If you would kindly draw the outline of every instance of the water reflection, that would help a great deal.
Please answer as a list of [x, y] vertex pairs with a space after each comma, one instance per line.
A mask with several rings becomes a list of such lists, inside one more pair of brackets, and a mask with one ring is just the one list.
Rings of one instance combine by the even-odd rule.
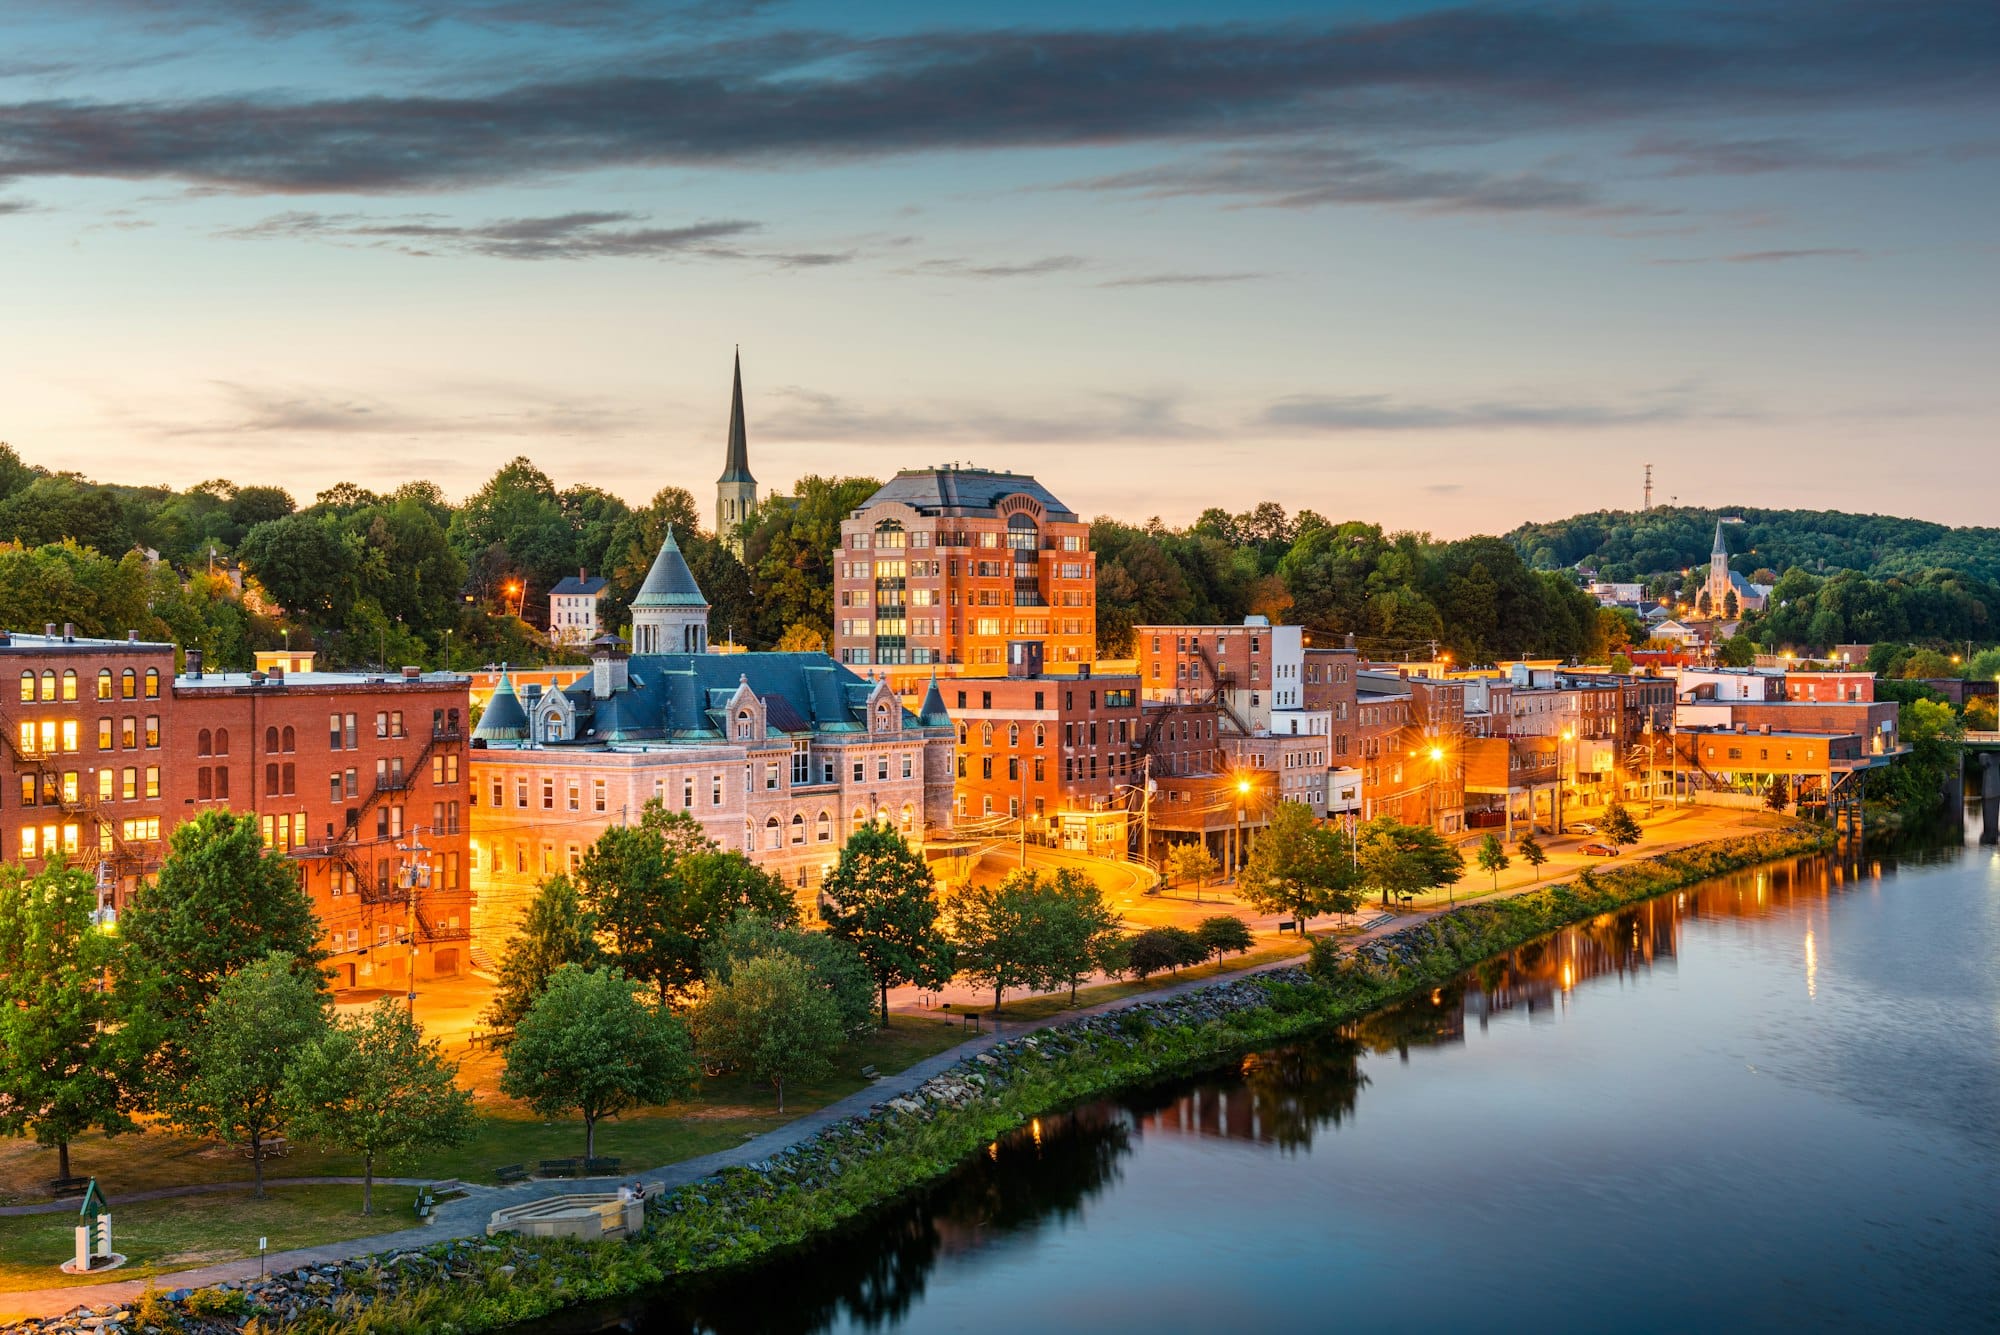
[[[1630, 984], [1679, 969], [1684, 933], [1702, 920], [1745, 920], [1751, 931], [1702, 937], [1702, 963], [1733, 941], [1769, 941], [1780, 988], [1815, 1001], [1818, 1015], [1854, 1001], [1854, 914], [1846, 914], [1846, 934], [1828, 928], [1830, 903], [1842, 895], [1876, 896], [1901, 867], [1937, 862], [1938, 854], [1921, 852], [1859, 865], [1827, 856], [1735, 875], [1592, 919], [1491, 960], [1437, 989], [1306, 1041], [1252, 1054], [1210, 1073], [1045, 1118], [993, 1145], [938, 1187], [806, 1252], [765, 1263], [753, 1273], [667, 1289], [627, 1305], [556, 1318], [536, 1331], [783, 1332], [886, 1329], [921, 1322], [929, 1287], [932, 1319], [967, 1291], [1022, 1304], [1020, 1285], [1050, 1258], [1103, 1247], [1105, 1270], [1068, 1271], [1074, 1299], [1096, 1304], [1114, 1271], [1130, 1280], [1133, 1258], [1091, 1228], [1093, 1203], [1135, 1197], [1126, 1170], [1149, 1140], [1186, 1161], [1186, 1141], [1214, 1141], [1226, 1165], [1173, 1168], [1176, 1181], [1229, 1182], [1251, 1158], [1312, 1155], [1319, 1140], [1342, 1165], [1340, 1180], [1393, 1220], [1404, 1181], [1423, 1170], [1421, 1154], [1372, 1194], [1365, 1177], [1383, 1162], [1356, 1157], [1349, 1141], [1370, 1145], [1365, 1126], [1346, 1132], [1370, 1086], [1369, 1061], [1465, 1045], [1469, 1035], [1503, 1023], [1545, 1025], [1573, 1007], [1602, 1007]], [[1896, 1114], [1909, 1115], [1914, 1075], [1884, 1079], [1879, 1054], [1864, 1086], [1818, 1049], [1788, 1074], [1802, 1085], [1832, 1088], [1851, 1106], [1896, 1099]], [[1595, 1187], [1622, 1212], [1659, 1198], [1655, 1185], [1635, 1182], [1622, 1199], [1601, 1170]], [[1268, 1195], [1255, 1208], [1218, 1211], [1224, 1230], [1254, 1235], [1260, 1214], [1278, 1208]], [[1795, 1026], [1758, 1049], [1760, 1060], [1819, 1038]], [[1378, 1066], [1385, 1109], [1395, 1118], [1399, 1064]], [[1958, 1122], [1992, 1103], [1981, 1088], [1957, 1090]], [[1849, 1202], [1824, 1201], [1823, 1222], [1851, 1216], [1858, 1201], [1880, 1199], [1872, 1190]], [[1778, 1180], [1769, 1199], [1806, 1201], [1809, 1187]], [[1024, 1309], [986, 1313], [995, 1328], [1031, 1317]], [[1150, 1218], [1144, 1246], [1160, 1245], [1171, 1225]], [[1233, 1293], [1226, 1265], [1199, 1282]], [[1470, 1176], [1496, 1168], [1475, 1156], [1454, 1169]], [[1521, 1181], [1547, 1177], [1546, 1164], [1531, 1163]], [[1853, 1035], [1865, 1022], [1842, 1015], [1841, 1032]], [[1615, 1118], [1589, 1127], [1590, 1138], [1622, 1124]], [[1432, 1086], [1463, 1063], [1438, 1063]], [[1777, 1080], [1737, 1066], [1736, 1080]], [[1149, 1159], [1141, 1178], [1168, 1172]], [[1755, 971], [1732, 961], [1736, 975], [1754, 979]], [[1196, 1278], [1162, 1274], [1162, 1286]], [[1752, 1171], [1739, 1163], [1721, 1178]], [[1820, 999], [1822, 969], [1832, 981]], [[1119, 1317], [1094, 1323], [1119, 1329]]]

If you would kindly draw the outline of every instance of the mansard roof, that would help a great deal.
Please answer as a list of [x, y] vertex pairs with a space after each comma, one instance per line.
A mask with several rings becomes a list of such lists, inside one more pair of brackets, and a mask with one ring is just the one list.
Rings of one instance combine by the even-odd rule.
[[[579, 714], [578, 738], [587, 742], [658, 741], [700, 743], [734, 739], [727, 710], [740, 687], [747, 685], [764, 706], [765, 730], [756, 740], [803, 734], [866, 733], [867, 709], [876, 685], [823, 653], [762, 652], [738, 654], [676, 654], [635, 656], [629, 660], [629, 687], [601, 700], [593, 698], [591, 678], [585, 676], [565, 690]], [[899, 726], [908, 730], [923, 726], [916, 716], [897, 706]]]
[[1024, 494], [1042, 505], [1048, 519], [1060, 522], [1075, 522], [1078, 516], [1031, 476], [973, 468], [946, 467], [900, 471], [865, 502], [861, 510], [887, 502], [901, 502], [926, 515], [997, 517], [996, 504], [1009, 494]]

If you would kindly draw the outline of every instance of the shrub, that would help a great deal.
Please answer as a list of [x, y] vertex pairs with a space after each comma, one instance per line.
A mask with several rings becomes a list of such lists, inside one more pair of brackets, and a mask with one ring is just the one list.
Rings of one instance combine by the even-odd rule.
[[1323, 985], [1334, 981], [1341, 972], [1342, 964], [1342, 954], [1338, 940], [1332, 937], [1316, 937], [1311, 939], [1309, 956], [1306, 966], [1308, 974]]

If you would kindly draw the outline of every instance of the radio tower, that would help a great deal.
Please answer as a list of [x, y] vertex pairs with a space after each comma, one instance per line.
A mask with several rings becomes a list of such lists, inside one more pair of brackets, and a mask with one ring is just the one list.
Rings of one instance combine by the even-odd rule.
[[1650, 511], [1652, 500], [1652, 465], [1649, 463], [1644, 465], [1644, 496], [1642, 510]]

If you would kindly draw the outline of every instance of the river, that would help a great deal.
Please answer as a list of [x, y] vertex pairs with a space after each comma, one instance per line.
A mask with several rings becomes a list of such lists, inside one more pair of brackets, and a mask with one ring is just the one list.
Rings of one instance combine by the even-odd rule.
[[2000, 856], [1970, 844], [1846, 866], [1818, 857], [1724, 878], [1574, 927], [1468, 972], [1456, 984], [1312, 1041], [1248, 1057], [1224, 1069], [1047, 1118], [996, 1146], [936, 1188], [843, 1236], [746, 1274], [540, 1322], [542, 1335], [614, 1329], [661, 1332], [1436, 1330], [1635, 1331], [1838, 1329], [1953, 1331], [2000, 1328]]

